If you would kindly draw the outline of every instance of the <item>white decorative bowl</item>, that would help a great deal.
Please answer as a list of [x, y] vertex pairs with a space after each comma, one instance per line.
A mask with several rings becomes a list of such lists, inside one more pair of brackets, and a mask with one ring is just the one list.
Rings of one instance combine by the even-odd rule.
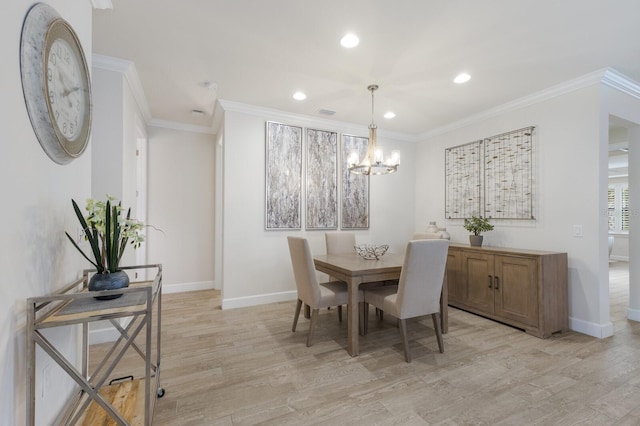
[[354, 248], [359, 255], [365, 259], [372, 260], [377, 260], [387, 252], [389, 246], [385, 244], [383, 245], [378, 245], [363, 244], [359, 245], [355, 245]]

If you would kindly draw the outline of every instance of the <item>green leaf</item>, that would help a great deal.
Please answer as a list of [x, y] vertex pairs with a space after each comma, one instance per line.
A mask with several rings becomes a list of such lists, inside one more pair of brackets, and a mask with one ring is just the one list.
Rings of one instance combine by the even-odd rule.
[[94, 267], [98, 268], [98, 265], [90, 259], [78, 245], [73, 239], [66, 231], [65, 233], [71, 242], [82, 255], [82, 256], [90, 262]]
[[[89, 242], [96, 261], [96, 264], [90, 260], [89, 261], [98, 269], [98, 273], [102, 273], [104, 270], [104, 264], [101, 260], [101, 256], [98, 237], [97, 232], [94, 228], [90, 229], [83, 215], [76, 202], [72, 198], [72, 204], [77, 217]], [[77, 244], [72, 240], [77, 249], [83, 254], [83, 256], [87, 257]]]

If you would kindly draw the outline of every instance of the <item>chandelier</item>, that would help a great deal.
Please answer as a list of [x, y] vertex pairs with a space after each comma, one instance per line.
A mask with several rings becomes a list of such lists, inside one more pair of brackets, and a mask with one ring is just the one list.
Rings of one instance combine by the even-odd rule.
[[400, 163], [400, 152], [396, 150], [392, 151], [391, 156], [386, 159], [384, 157], [383, 148], [377, 146], [376, 137], [377, 126], [374, 122], [374, 92], [380, 87], [375, 84], [370, 84], [367, 89], [371, 92], [372, 104], [372, 119], [369, 128], [369, 140], [366, 155], [362, 161], [359, 160], [358, 152], [355, 150], [351, 152], [347, 160], [349, 172], [356, 174], [367, 175], [378, 175], [395, 173]]

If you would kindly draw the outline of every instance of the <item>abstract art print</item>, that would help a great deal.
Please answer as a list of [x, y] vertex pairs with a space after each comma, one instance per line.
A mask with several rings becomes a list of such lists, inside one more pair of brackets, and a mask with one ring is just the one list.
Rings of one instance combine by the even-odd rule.
[[484, 158], [485, 188], [485, 208], [484, 215], [491, 218], [508, 219], [534, 219], [533, 202], [533, 133], [534, 127], [528, 127], [498, 135], [485, 139]]
[[338, 201], [337, 178], [338, 160], [337, 133], [328, 131], [306, 129], [306, 184], [307, 188], [306, 195], [306, 229], [338, 229]]
[[368, 138], [342, 134], [342, 195], [341, 218], [341, 229], [369, 229], [369, 175], [362, 175], [349, 173], [347, 161], [350, 153], [354, 151], [358, 152], [358, 157], [363, 158], [366, 153], [368, 144]]
[[302, 168], [302, 128], [274, 122], [266, 121], [266, 159], [265, 224], [266, 230], [291, 229], [301, 229]]
[[481, 158], [482, 146], [481, 140], [445, 149], [445, 215], [446, 219], [467, 218], [482, 215], [482, 191], [481, 170], [482, 162]]

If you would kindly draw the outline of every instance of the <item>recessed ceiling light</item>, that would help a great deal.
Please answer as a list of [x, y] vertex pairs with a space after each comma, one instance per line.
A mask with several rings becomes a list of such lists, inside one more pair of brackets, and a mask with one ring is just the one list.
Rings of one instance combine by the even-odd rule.
[[468, 73], [460, 73], [453, 79], [454, 83], [460, 84], [465, 83], [469, 81], [471, 77]]
[[395, 112], [389, 111], [384, 114], [384, 118], [389, 119], [395, 118], [396, 116]]
[[341, 45], [346, 48], [351, 48], [356, 47], [359, 43], [359, 39], [356, 35], [352, 33], [349, 33], [342, 37], [342, 38], [340, 42]]
[[296, 100], [305, 100], [307, 96], [306, 95], [306, 94], [300, 91], [293, 93], [293, 98]]

